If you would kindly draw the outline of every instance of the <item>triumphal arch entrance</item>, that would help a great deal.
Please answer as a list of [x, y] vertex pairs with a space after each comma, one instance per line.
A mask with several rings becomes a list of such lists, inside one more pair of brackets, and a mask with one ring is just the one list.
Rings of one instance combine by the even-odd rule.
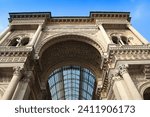
[[50, 12], [19, 12], [15, 13], [9, 13], [9, 26], [0, 34], [0, 99], [7, 100], [75, 100], [135, 100], [150, 99], [150, 47], [148, 42], [130, 23], [131, 18], [129, 12], [90, 12], [90, 16], [58, 16], [56, 17], [52, 16]]

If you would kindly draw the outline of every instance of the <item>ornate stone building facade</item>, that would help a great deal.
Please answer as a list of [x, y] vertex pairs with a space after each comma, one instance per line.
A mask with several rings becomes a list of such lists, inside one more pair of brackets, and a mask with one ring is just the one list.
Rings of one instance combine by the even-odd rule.
[[9, 13], [9, 27], [1, 33], [0, 38], [0, 98], [5, 100], [26, 99], [35, 99], [33, 100], [42, 99], [85, 99], [108, 100], [133, 100], [150, 99], [150, 47], [148, 41], [139, 33], [134, 29], [130, 23], [130, 12], [90, 12], [90, 15], [85, 17], [53, 17], [50, 12], [24, 12], [20, 13]]

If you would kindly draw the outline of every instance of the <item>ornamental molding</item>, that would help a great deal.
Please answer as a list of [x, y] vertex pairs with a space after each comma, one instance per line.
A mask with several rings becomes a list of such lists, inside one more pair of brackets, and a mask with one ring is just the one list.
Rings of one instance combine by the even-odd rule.
[[94, 25], [90, 25], [86, 24], [88, 25], [53, 25], [55, 26], [51, 25], [47, 26], [44, 28], [44, 31], [57, 32], [78, 32], [82, 31], [82, 32], [86, 31], [87, 32], [92, 32], [90, 31], [95, 32], [98, 30], [96, 26], [97, 25], [92, 24]]
[[108, 60], [110, 64], [114, 63], [118, 60], [124, 61], [129, 60], [149, 60], [150, 58], [150, 49], [149, 45], [130, 45], [126, 46], [128, 45], [122, 45], [124, 46], [119, 46], [109, 47], [108, 54], [109, 52], [109, 55]]
[[129, 24], [129, 22], [125, 19], [119, 18], [121, 19], [114, 19], [112, 18], [108, 19], [104, 18], [100, 18], [102, 19], [96, 19], [96, 24]]
[[29, 56], [32, 51], [32, 47], [20, 47], [6, 46], [0, 46], [0, 63], [14, 63], [25, 62], [26, 61], [28, 56]]
[[21, 63], [19, 62], [23, 63], [26, 62], [27, 58], [28, 57], [0, 57], [0, 63]]
[[150, 45], [123, 45], [119, 46], [112, 44], [114, 45], [109, 45], [109, 50], [150, 50]]
[[23, 19], [16, 19], [11, 22], [11, 25], [26, 25], [35, 24], [33, 25], [37, 24], [35, 25], [43, 24], [45, 21], [45, 19], [29, 19], [25, 18]]
[[97, 26], [93, 24], [94, 25], [90, 25], [86, 24], [88, 25], [53, 25], [55, 26], [51, 25], [47, 26], [44, 28], [44, 31], [47, 30], [45, 31], [49, 30], [54, 31], [52, 30], [57, 30], [62, 29], [62, 30], [66, 29], [70, 29], [68, 30], [73, 29], [86, 29], [84, 30], [93, 29], [97, 29]]
[[144, 71], [145, 77], [146, 79], [150, 79], [150, 65], [145, 65], [144, 67]]
[[66, 17], [68, 18], [51, 18], [47, 20], [49, 24], [81, 24], [79, 23], [86, 24], [93, 23], [94, 24], [95, 23], [95, 19], [93, 18], [72, 18]]
[[12, 52], [31, 52], [33, 48], [29, 46], [21, 46], [17, 47], [11, 46], [0, 46], [0, 53], [9, 52], [7, 53]]

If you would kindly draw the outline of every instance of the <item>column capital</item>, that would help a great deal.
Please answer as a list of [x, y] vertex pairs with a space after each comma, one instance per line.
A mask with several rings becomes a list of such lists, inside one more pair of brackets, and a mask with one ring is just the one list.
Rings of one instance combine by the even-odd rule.
[[103, 27], [102, 23], [98, 23], [97, 26], [100, 31], [102, 26]]
[[115, 76], [111, 79], [114, 81], [119, 81], [124, 79], [118, 75], [119, 76]]
[[24, 74], [24, 78], [21, 80], [26, 82], [30, 82], [34, 83], [35, 82], [34, 78], [33, 71], [25, 71]]
[[123, 75], [124, 73], [128, 73], [127, 69], [128, 65], [124, 64], [122, 64], [118, 66], [119, 71], [120, 75]]
[[112, 72], [110, 76], [110, 77], [112, 80], [111, 79], [111, 84], [113, 84], [115, 80], [116, 81], [122, 80], [122, 77], [120, 77], [119, 72], [120, 71], [116, 70]]
[[14, 72], [13, 75], [18, 76], [24, 75], [23, 74], [23, 69], [24, 68], [20, 67], [16, 66], [18, 67], [13, 67]]

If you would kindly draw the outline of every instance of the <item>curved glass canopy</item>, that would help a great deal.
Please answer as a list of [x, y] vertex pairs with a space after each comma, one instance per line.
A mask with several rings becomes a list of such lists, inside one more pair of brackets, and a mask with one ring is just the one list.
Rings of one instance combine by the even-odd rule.
[[48, 80], [51, 96], [53, 100], [91, 100], [93, 98], [93, 94], [95, 83], [95, 77], [91, 72], [91, 71], [85, 68], [82, 68], [78, 66], [66, 66], [61, 68], [60, 68], [56, 70], [50, 75]]

